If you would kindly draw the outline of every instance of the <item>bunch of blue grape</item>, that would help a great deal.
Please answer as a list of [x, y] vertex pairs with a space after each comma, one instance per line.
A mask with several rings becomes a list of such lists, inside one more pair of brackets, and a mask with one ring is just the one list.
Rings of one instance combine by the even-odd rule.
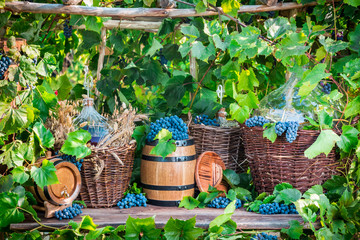
[[4, 77], [5, 72], [7, 71], [11, 63], [11, 59], [10, 58], [6, 56], [2, 56], [2, 58], [0, 54], [0, 79], [3, 79]]
[[[214, 199], [209, 203], [208, 203], [207, 207], [214, 208], [226, 208], [231, 202], [231, 200], [225, 197], [218, 197]], [[240, 208], [242, 205], [242, 203], [240, 199], [236, 199], [235, 207], [238, 208]]]
[[168, 62], [168, 61], [165, 57], [164, 55], [160, 55], [160, 62], [162, 65], [166, 65]]
[[81, 172], [82, 162], [83, 164], [84, 159], [80, 159], [79, 161], [76, 160], [76, 156], [73, 156], [65, 154], [63, 155], [61, 155], [60, 158], [64, 160], [68, 161], [72, 163], [77, 167], [80, 172]]
[[143, 206], [145, 207], [147, 206], [146, 201], [147, 203], [147, 199], [143, 193], [137, 194], [132, 193], [128, 193], [124, 198], [117, 203], [117, 206], [121, 209], [135, 207], [139, 207]]
[[220, 125], [217, 120], [216, 118], [212, 119], [210, 119], [208, 115], [202, 114], [204, 115], [199, 115], [195, 117], [194, 122], [196, 124], [200, 124], [214, 126], [220, 126]]
[[273, 235], [269, 235], [264, 232], [260, 233], [256, 235], [251, 238], [253, 240], [278, 240], [278, 237]]
[[72, 35], [72, 27], [73, 26], [69, 25], [69, 21], [70, 20], [66, 19], [63, 25], [64, 29], [64, 34], [65, 38], [70, 38]]
[[322, 88], [321, 87], [321, 91], [325, 93], [326, 94], [330, 94], [331, 92], [331, 85], [330, 83], [326, 83], [326, 84], [322, 81], [320, 81], [320, 84]]
[[60, 220], [65, 219], [72, 219], [83, 212], [82, 211], [83, 206], [79, 204], [73, 203], [72, 206], [65, 209], [61, 210], [55, 212], [55, 217]]
[[264, 118], [265, 117], [260, 116], [257, 116], [250, 118], [246, 120], [245, 125], [248, 127], [254, 127], [259, 126], [263, 127], [265, 124], [270, 122], [269, 120]]
[[275, 131], [278, 136], [281, 136], [285, 131], [286, 133], [286, 140], [290, 143], [291, 143], [295, 140], [296, 140], [298, 128], [299, 128], [299, 123], [294, 121], [289, 121], [287, 122], [277, 122], [275, 126]]
[[162, 130], [162, 129], [166, 129], [172, 132], [172, 138], [175, 140], [181, 140], [188, 139], [189, 137], [188, 132], [187, 134], [188, 128], [186, 124], [182, 119], [177, 116], [170, 116], [172, 117], [167, 117], [156, 120], [156, 122], [151, 123], [150, 128], [150, 132], [147, 137], [148, 142], [149, 141], [153, 141], [158, 132]]
[[296, 206], [293, 204], [288, 205], [276, 203], [275, 202], [273, 203], [269, 203], [260, 205], [259, 209], [259, 213], [262, 214], [268, 215], [277, 214], [298, 214], [297, 209], [296, 211]]

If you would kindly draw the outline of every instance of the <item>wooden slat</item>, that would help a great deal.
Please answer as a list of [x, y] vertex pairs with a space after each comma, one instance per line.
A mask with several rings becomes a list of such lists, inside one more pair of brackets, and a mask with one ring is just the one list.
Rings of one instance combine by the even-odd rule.
[[[170, 17], [174, 18], [179, 17], [206, 16], [218, 15], [218, 11], [206, 11], [198, 14], [194, 9], [172, 9], [150, 8], [115, 8], [95, 7], [91, 7], [75, 5], [49, 4], [26, 2], [18, 2], [5, 2], [5, 6], [4, 9], [9, 11], [16, 12], [47, 13], [45, 14], [71, 14], [88, 16], [111, 17], [125, 18], [144, 17]], [[283, 3], [279, 3], [274, 6], [258, 5], [242, 5], [238, 11], [240, 13], [249, 13], [273, 11], [279, 11], [292, 9], [296, 9], [304, 7], [317, 5], [316, 1], [302, 5], [295, 2]]]
[[[216, 217], [223, 214], [224, 209], [214, 209], [210, 208], [187, 210], [182, 208], [170, 207], [159, 207], [150, 205], [147, 207], [137, 207], [129, 209], [110, 208], [100, 209], [84, 209], [82, 214], [73, 219], [74, 221], [79, 222], [81, 221], [81, 216], [90, 215], [99, 227], [110, 226], [116, 227], [119, 225], [124, 225], [129, 215], [135, 218], [143, 218], [155, 216], [155, 220], [157, 228], [163, 228], [170, 217], [186, 220], [196, 216], [196, 227], [208, 228], [210, 222]], [[296, 220], [303, 222], [302, 218], [298, 215], [293, 214], [287, 215], [263, 215], [246, 211], [242, 208], [235, 211], [231, 219], [236, 222], [239, 229], [276, 230], [289, 227], [288, 221], [292, 220]], [[36, 222], [28, 220], [24, 222], [10, 225], [11, 230], [18, 231], [24, 231], [33, 229], [39, 226]], [[54, 218], [50, 219], [43, 219], [41, 212], [39, 215], [42, 219], [42, 223], [48, 226], [55, 227], [62, 227], [67, 226], [68, 221], [64, 220], [60, 221]], [[40, 229], [43, 231], [48, 229]]]

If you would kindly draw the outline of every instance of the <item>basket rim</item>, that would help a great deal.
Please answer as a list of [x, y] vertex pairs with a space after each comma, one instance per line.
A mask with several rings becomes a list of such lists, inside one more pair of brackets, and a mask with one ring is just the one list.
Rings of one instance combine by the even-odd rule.
[[241, 129], [241, 125], [239, 123], [238, 126], [230, 127], [226, 127], [214, 126], [199, 124], [192, 123], [191, 122], [190, 127], [198, 128], [202, 128], [214, 130], [224, 130], [237, 129], [237, 128]]

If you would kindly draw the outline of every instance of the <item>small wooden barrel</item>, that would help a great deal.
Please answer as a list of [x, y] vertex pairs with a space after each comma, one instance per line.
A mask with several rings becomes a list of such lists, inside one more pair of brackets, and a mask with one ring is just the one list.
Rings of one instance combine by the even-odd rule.
[[[43, 205], [45, 200], [46, 201], [54, 205], [67, 205], [72, 203], [76, 199], [80, 192], [81, 184], [81, 176], [79, 171], [77, 167], [72, 163], [62, 159], [54, 157], [54, 158], [47, 159], [53, 163], [56, 169], [56, 174], [58, 178], [59, 184], [55, 184], [43, 187], [43, 189], [36, 185], [28, 188], [32, 193], [38, 202], [38, 204]], [[39, 159], [38, 163], [40, 166], [43, 159]]]
[[150, 151], [156, 146], [157, 141], [149, 143], [143, 148], [141, 164], [141, 181], [143, 188], [143, 190], [150, 204], [162, 206], [177, 206], [183, 198], [185, 196], [193, 196], [195, 188], [195, 178], [194, 178], [196, 162], [196, 157], [194, 141], [193, 139], [189, 139], [185, 140], [180, 140], [176, 141], [176, 151], [171, 154], [164, 159], [160, 156], [150, 154]]

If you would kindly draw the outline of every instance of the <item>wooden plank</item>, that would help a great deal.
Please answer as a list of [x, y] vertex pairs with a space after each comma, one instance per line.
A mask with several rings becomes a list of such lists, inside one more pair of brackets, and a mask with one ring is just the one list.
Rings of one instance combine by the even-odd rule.
[[[117, 8], [95, 7], [91, 7], [76, 5], [50, 4], [14, 1], [15, 2], [5, 2], [4, 10], [15, 12], [28, 12], [35, 13], [58, 14], [71, 14], [88, 16], [111, 17], [125, 18], [144, 17], [169, 17], [173, 18], [180, 17], [207, 16], [218, 15], [218, 12], [209, 10], [198, 14], [194, 9], [172, 9], [150, 8]], [[316, 1], [304, 5], [293, 2], [285, 3], [279, 3], [273, 6], [259, 5], [245, 5], [241, 6], [238, 12], [241, 13], [251, 13], [273, 11], [280, 11], [318, 5]]]
[[[196, 216], [196, 227], [208, 228], [210, 222], [216, 217], [223, 214], [224, 209], [215, 209], [211, 208], [187, 210], [182, 208], [170, 207], [161, 207], [149, 205], [148, 207], [140, 207], [128, 209], [111, 208], [97, 209], [84, 209], [82, 214], [73, 219], [74, 221], [79, 222], [81, 221], [81, 216], [90, 215], [99, 227], [110, 226], [116, 227], [119, 225], [124, 225], [129, 215], [135, 218], [145, 218], [155, 216], [155, 220], [157, 228], [163, 228], [170, 217], [183, 220], [186, 220]], [[242, 208], [235, 211], [232, 217], [232, 219], [236, 222], [239, 229], [277, 230], [289, 227], [288, 221], [292, 220], [297, 220], [303, 222], [302, 218], [298, 215], [294, 214], [284, 215], [263, 215], [246, 211]], [[11, 230], [18, 231], [26, 231], [40, 226], [35, 222], [27, 220], [25, 222], [10, 225]], [[49, 226], [58, 228], [67, 226], [68, 221], [64, 220], [60, 221], [54, 218], [50, 219], [43, 219], [43, 213], [38, 213], [42, 220], [42, 224]], [[42, 231], [50, 229], [41, 228]]]

